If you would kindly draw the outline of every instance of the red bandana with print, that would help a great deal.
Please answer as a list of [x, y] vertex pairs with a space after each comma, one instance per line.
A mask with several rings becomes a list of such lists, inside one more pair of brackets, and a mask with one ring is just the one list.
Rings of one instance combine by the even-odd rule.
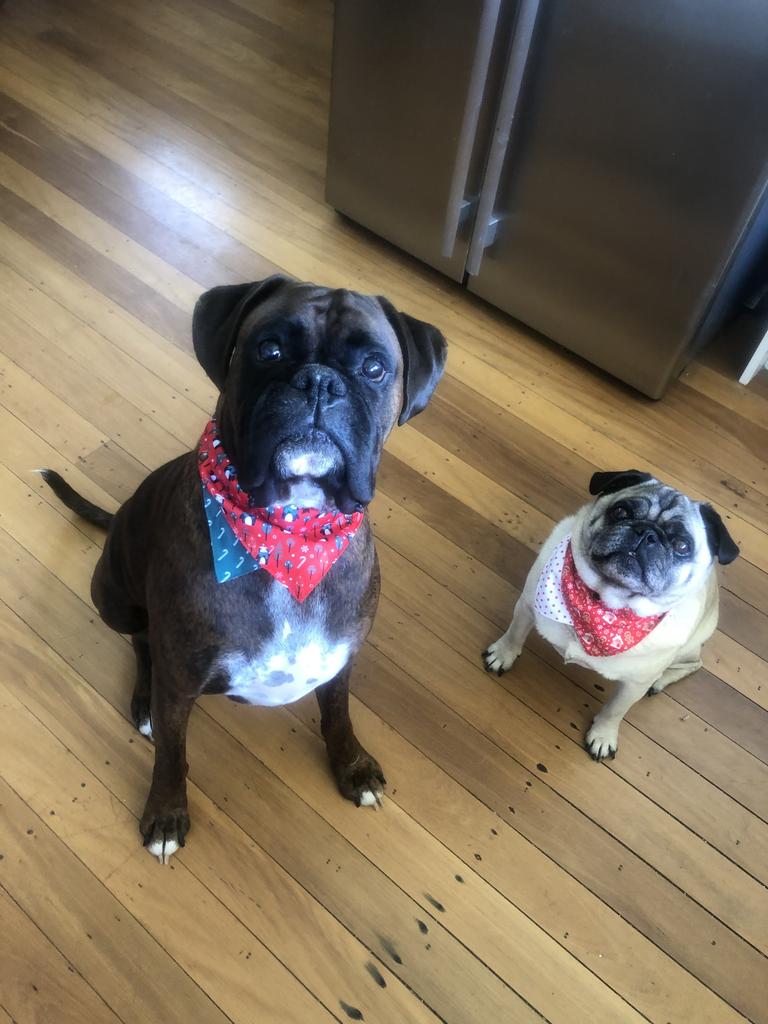
[[300, 602], [304, 601], [344, 553], [363, 519], [364, 512], [345, 514], [338, 511], [322, 512], [318, 510], [276, 505], [265, 508], [252, 507], [248, 496], [237, 484], [236, 472], [219, 439], [215, 423], [211, 419], [203, 432], [198, 449], [198, 468], [204, 487], [213, 500], [222, 507], [227, 525], [248, 553]]
[[627, 608], [609, 609], [578, 575], [569, 542], [566, 550], [562, 573], [562, 593], [575, 630], [582, 646], [589, 655], [597, 657], [613, 656], [633, 648], [653, 630], [663, 618], [664, 614], [642, 617]]

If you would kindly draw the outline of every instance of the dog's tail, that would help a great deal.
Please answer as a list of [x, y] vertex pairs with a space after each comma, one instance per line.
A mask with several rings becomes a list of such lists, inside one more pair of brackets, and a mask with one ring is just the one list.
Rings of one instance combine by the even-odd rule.
[[65, 481], [61, 475], [50, 469], [41, 469], [39, 471], [43, 478], [63, 504], [89, 522], [96, 526], [107, 530], [114, 517], [112, 513], [102, 509], [81, 496]]

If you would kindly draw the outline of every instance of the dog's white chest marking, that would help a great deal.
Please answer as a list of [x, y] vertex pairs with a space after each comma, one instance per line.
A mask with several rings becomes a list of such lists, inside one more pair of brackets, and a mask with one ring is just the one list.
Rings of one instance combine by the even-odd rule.
[[350, 656], [350, 643], [331, 641], [320, 631], [303, 629], [290, 625], [287, 618], [256, 656], [250, 657], [241, 652], [226, 655], [220, 659], [216, 667], [217, 671], [225, 671], [228, 677], [227, 696], [236, 697], [255, 705], [280, 706], [294, 702], [324, 683], [330, 681], [343, 669]]

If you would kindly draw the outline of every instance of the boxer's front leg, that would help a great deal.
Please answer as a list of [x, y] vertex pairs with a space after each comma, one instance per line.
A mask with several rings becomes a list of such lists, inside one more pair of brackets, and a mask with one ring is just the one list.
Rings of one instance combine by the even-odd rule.
[[163, 865], [168, 863], [171, 855], [184, 845], [190, 822], [187, 806], [186, 779], [188, 768], [186, 757], [186, 735], [189, 716], [194, 702], [194, 696], [182, 693], [174, 686], [171, 678], [165, 677], [155, 661], [153, 667], [151, 693], [151, 723], [155, 749], [155, 760], [151, 787], [139, 827], [146, 847]]
[[386, 780], [378, 763], [361, 745], [355, 736], [349, 714], [349, 679], [351, 666], [346, 666], [333, 680], [318, 687], [316, 693], [321, 715], [321, 729], [325, 742], [332, 771], [343, 796], [353, 801], [357, 806], [380, 805]]

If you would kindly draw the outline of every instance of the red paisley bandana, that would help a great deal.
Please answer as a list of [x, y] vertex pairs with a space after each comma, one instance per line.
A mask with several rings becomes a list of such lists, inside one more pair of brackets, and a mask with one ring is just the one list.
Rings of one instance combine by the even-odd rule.
[[581, 645], [589, 655], [597, 657], [613, 656], [633, 648], [653, 630], [663, 618], [665, 614], [643, 617], [627, 608], [615, 609], [608, 608], [587, 586], [577, 573], [570, 543], [568, 543], [563, 564], [562, 577], [562, 595]]
[[[253, 569], [265, 569], [300, 602], [304, 601], [344, 553], [363, 519], [364, 511], [349, 515], [336, 511], [323, 512], [291, 506], [252, 507], [248, 496], [237, 484], [236, 472], [218, 437], [215, 421], [211, 419], [203, 432], [198, 449], [198, 468], [204, 488], [217, 508], [216, 512], [234, 536], [234, 544], [241, 544], [248, 556], [248, 566]], [[229, 579], [232, 573], [221, 575], [216, 564], [218, 581]], [[213, 520], [209, 518], [209, 528], [214, 526]], [[212, 528], [212, 543], [216, 537]]]

